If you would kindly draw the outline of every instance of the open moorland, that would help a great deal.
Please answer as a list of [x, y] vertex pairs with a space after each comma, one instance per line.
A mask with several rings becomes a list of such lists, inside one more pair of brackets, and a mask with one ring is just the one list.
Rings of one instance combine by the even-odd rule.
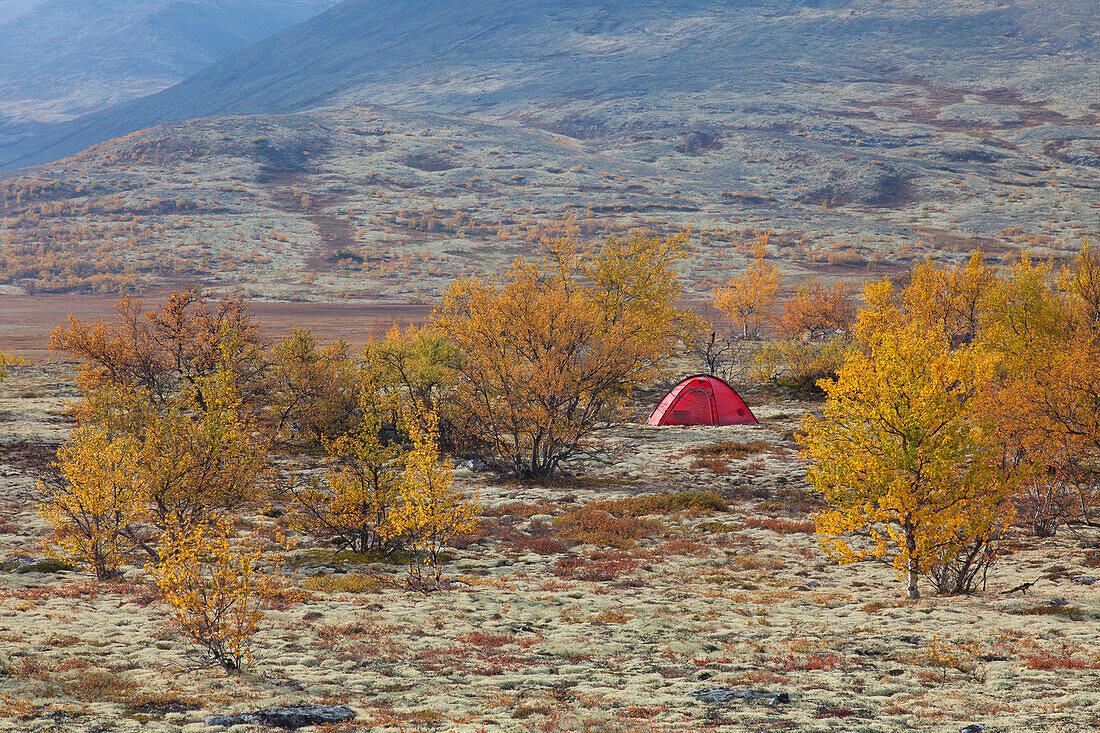
[[[263, 1], [148, 4], [166, 34], [114, 71], [124, 96], [197, 72], [165, 90], [111, 108], [49, 75], [78, 65], [62, 54], [23, 80], [56, 96], [0, 114], [0, 190], [0, 731], [263, 731], [212, 717], [287, 705], [347, 706], [356, 718], [324, 730], [487, 732], [795, 731], [1020, 733], [1100, 730], [1100, 257], [1086, 245], [1100, 238], [1100, 19], [1093, 0], [672, 0], [624, 4], [583, 0], [297, 0], [272, 4], [271, 31], [312, 7], [330, 9], [243, 49], [242, 15], [223, 16], [224, 44], [163, 73], [140, 59], [193, 36], [189, 6], [263, 9]], [[828, 446], [829, 407], [814, 380], [846, 371], [846, 391], [878, 375], [911, 427], [954, 440], [913, 483], [926, 494], [886, 496], [905, 480], [861, 481], [857, 452]], [[831, 528], [865, 551], [886, 513], [844, 527], [841, 510], [876, 512], [930, 496], [917, 561], [923, 598], [881, 557], [842, 565], [822, 548]], [[219, 581], [264, 610], [227, 635], [252, 640], [252, 658], [201, 658], [182, 618], [204, 603], [175, 594], [194, 573], [221, 571]], [[675, 377], [707, 371], [731, 378], [761, 422], [753, 426], [655, 427], [645, 421]], [[987, 567], [955, 595], [935, 595], [927, 574]], [[122, 294], [165, 311], [108, 331]], [[110, 536], [84, 558], [100, 575], [58, 559], [85, 535]], [[0, 21], [38, 5], [88, 26], [62, 2], [0, 1]], [[873, 396], [849, 414], [854, 435], [889, 411]], [[186, 310], [206, 297], [236, 299], [215, 317]], [[100, 40], [60, 47], [84, 59]], [[317, 527], [346, 509], [353, 525]], [[911, 431], [895, 429], [880, 445], [906, 443]], [[389, 332], [391, 323], [439, 328]]]
[[[480, 494], [483, 508], [477, 529], [447, 561], [445, 589], [425, 594], [402, 588], [404, 568], [335, 553], [300, 535], [289, 534], [283, 603], [267, 613], [251, 669], [241, 675], [195, 667], [189, 644], [166, 625], [166, 611], [140, 562], [124, 566], [121, 580], [97, 583], [86, 573], [41, 566], [17, 569], [19, 558], [40, 558], [49, 528], [29, 500], [33, 470], [67, 435], [66, 400], [74, 395], [71, 365], [11, 366], [0, 404], [6, 448], [0, 461], [0, 553], [11, 570], [0, 573], [0, 729], [16, 731], [202, 731], [209, 716], [302, 702], [350, 705], [359, 718], [337, 730], [422, 731], [956, 731], [978, 722], [991, 731], [1083, 731], [1100, 725], [1100, 554], [1066, 533], [1041, 543], [1022, 534], [1014, 538], [1016, 552], [996, 566], [983, 590], [972, 596], [908, 601], [893, 569], [873, 561], [840, 567], [819, 550], [809, 513], [818, 506], [791, 434], [812, 404], [765, 392], [749, 396], [761, 425], [718, 428], [664, 428], [625, 423], [600, 435], [598, 451], [579, 478], [546, 485], [496, 479], [459, 465], [456, 486]], [[578, 539], [563, 520], [597, 501], [623, 518], [604, 532]], [[279, 510], [291, 508], [277, 490], [265, 514], [241, 516], [240, 525], [276, 550]], [[749, 697], [710, 702], [689, 694], [716, 688]], [[711, 491], [722, 501], [689, 503]]]
[[[427, 302], [458, 276], [500, 272], [516, 257], [536, 253], [540, 237], [576, 235], [590, 240], [639, 228], [659, 233], [690, 227], [698, 254], [684, 272], [688, 288], [704, 295], [744, 263], [756, 230], [772, 230], [775, 260], [794, 281], [810, 275], [854, 278], [901, 269], [925, 257], [951, 262], [980, 247], [990, 258], [1008, 258], [1023, 250], [1059, 259], [1078, 250], [1083, 240], [1096, 234], [1100, 197], [1094, 158], [1065, 158], [1068, 148], [1050, 143], [1067, 122], [1041, 121], [999, 129], [996, 140], [918, 118], [911, 123], [832, 118], [806, 126], [763, 112], [742, 116], [722, 130], [654, 130], [594, 143], [556, 134], [374, 107], [286, 116], [203, 120], [150, 130], [93, 148], [71, 160], [0, 181], [3, 239], [0, 245], [0, 285], [8, 292], [116, 292], [195, 282], [252, 297], [300, 300], [354, 299], [386, 303]], [[904, 85], [867, 91], [894, 95], [898, 114], [938, 115], [941, 91]]]

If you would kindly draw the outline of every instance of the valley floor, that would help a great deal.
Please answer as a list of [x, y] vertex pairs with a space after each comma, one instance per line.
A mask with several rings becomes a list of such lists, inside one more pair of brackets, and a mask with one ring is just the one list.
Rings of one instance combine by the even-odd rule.
[[[84, 572], [0, 572], [0, 731], [209, 731], [207, 717], [280, 704], [345, 703], [358, 713], [357, 721], [336, 730], [419, 731], [957, 731], [978, 722], [992, 731], [1081, 731], [1100, 727], [1100, 553], [1067, 534], [1042, 542], [1020, 535], [1016, 552], [994, 568], [985, 591], [969, 597], [908, 599], [890, 567], [868, 562], [842, 567], [822, 554], [813, 533], [804, 469], [790, 435], [811, 405], [782, 401], [755, 406], [761, 426], [729, 428], [657, 428], [624, 424], [600, 436], [603, 452], [586, 466], [585, 477], [550, 487], [496, 481], [460, 467], [456, 482], [481, 496], [486, 517], [447, 567], [448, 589], [424, 595], [401, 589], [402, 567], [375, 568], [394, 583], [368, 582], [367, 568], [313, 547], [307, 537], [293, 536], [283, 572], [302, 598], [270, 612], [249, 672], [236, 676], [194, 666], [185, 640], [165, 628], [166, 613], [140, 566], [126, 567], [124, 581], [97, 584]], [[65, 436], [64, 396], [74, 390], [67, 366], [16, 367], [0, 392], [0, 425], [7, 448], [0, 453], [0, 560], [43, 557], [47, 526], [28, 500], [32, 482], [25, 472], [40, 444], [55, 444]], [[672, 512], [652, 516], [651, 534], [630, 547], [561, 546], [553, 519], [590, 501], [682, 491], [715, 491], [729, 503], [729, 512]], [[790, 702], [699, 700], [691, 692], [716, 688], [787, 693]], [[723, 441], [741, 442], [749, 454], [704, 465], [689, 451]], [[252, 515], [242, 519], [258, 536], [273, 536], [276, 519]], [[1035, 580], [1027, 592], [1005, 592]]]

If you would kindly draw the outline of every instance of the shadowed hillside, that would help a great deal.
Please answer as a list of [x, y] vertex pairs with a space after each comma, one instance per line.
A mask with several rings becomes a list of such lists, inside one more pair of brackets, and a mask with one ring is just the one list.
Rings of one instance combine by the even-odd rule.
[[165, 0], [0, 0], [0, 134], [18, 135], [26, 122], [59, 122], [157, 91], [176, 83], [205, 66], [330, 7], [335, 0]]
[[[1097, 34], [1100, 24], [1092, 0], [1038, 0], [895, 3], [764, 0], [757, 2], [672, 1], [637, 4], [595, 2], [468, 0], [453, 2], [347, 0], [326, 12], [216, 63], [164, 92], [60, 126], [43, 129], [33, 138], [0, 150], [0, 164], [10, 167], [54, 159], [138, 128], [197, 116], [293, 112], [330, 104], [381, 103], [492, 117], [512, 116], [580, 138], [658, 121], [712, 120], [746, 107], [765, 105], [777, 114], [802, 113], [812, 105], [836, 106], [874, 86], [886, 87], [908, 77], [975, 91], [1006, 89], [1028, 101], [1061, 100], [1060, 112], [1082, 115], [1099, 87]], [[953, 114], [982, 117], [981, 100]]]

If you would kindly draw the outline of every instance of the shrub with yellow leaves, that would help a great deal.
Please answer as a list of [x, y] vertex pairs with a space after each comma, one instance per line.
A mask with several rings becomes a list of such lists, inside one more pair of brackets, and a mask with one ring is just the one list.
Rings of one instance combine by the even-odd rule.
[[628, 240], [609, 239], [597, 252], [581, 252], [574, 241], [552, 242], [547, 257], [537, 262], [517, 261], [500, 287], [474, 278], [452, 284], [437, 315], [437, 325], [461, 353], [455, 398], [473, 442], [488, 447], [489, 458], [499, 466], [521, 476], [550, 476], [583, 449], [595, 429], [616, 418], [632, 388], [655, 378], [695, 326], [689, 315], [674, 306], [682, 291], [675, 266], [687, 256], [686, 236], [659, 238], [639, 234]]
[[250, 540], [234, 536], [228, 523], [223, 521], [212, 526], [182, 527], [171, 535], [172, 539], [164, 549], [162, 562], [152, 571], [168, 608], [171, 626], [197, 647], [204, 661], [215, 663], [232, 672], [239, 671], [251, 664], [255, 635], [261, 630], [264, 609], [280, 585], [275, 575], [261, 569], [261, 548]]
[[[921, 323], [911, 323], [865, 332], [864, 348], [849, 351], [837, 379], [820, 382], [828, 397], [822, 418], [807, 417], [800, 438], [813, 464], [807, 476], [832, 508], [815, 516], [826, 550], [846, 563], [868, 555], [893, 557], [896, 570], [907, 576], [909, 598], [919, 598], [918, 577], [957, 558], [978, 539], [995, 537], [1012, 478], [1004, 473], [1000, 442], [989, 420], [977, 409], [979, 391], [994, 378], [993, 359], [977, 348], [949, 349], [946, 337], [936, 339]], [[840, 535], [859, 529], [868, 530], [876, 545], [867, 551], [853, 548]]]
[[735, 326], [740, 326], [742, 339], [760, 339], [762, 324], [772, 318], [772, 309], [776, 303], [780, 288], [780, 272], [774, 265], [765, 261], [767, 243], [771, 232], [762, 232], [757, 234], [753, 263], [743, 272], [728, 282], [725, 287], [716, 289], [713, 293], [715, 308], [730, 318]]
[[117, 576], [119, 566], [130, 547], [126, 537], [130, 527], [145, 516], [146, 497], [137, 479], [137, 461], [141, 447], [133, 435], [113, 433], [104, 425], [90, 424], [76, 428], [70, 435], [70, 442], [58, 451], [60, 479], [40, 482], [41, 514], [53, 527], [54, 551], [89, 567], [100, 580]]
[[329, 455], [338, 464], [321, 480], [313, 480], [311, 485], [294, 491], [299, 509], [295, 522], [297, 528], [315, 536], [335, 542], [356, 552], [389, 555], [402, 547], [401, 530], [395, 525], [392, 515], [399, 500], [402, 478], [404, 449], [401, 442], [383, 437], [383, 411], [378, 392], [366, 387], [360, 398], [360, 420], [353, 430], [325, 445]]
[[106, 383], [86, 388], [85, 398], [76, 406], [79, 426], [71, 435], [70, 443], [59, 451], [60, 476], [42, 485], [43, 512], [53, 525], [60, 547], [80, 561], [90, 564], [100, 578], [113, 573], [125, 540], [145, 551], [155, 563], [160, 559], [159, 544], [171, 542], [174, 531], [213, 521], [250, 500], [267, 466], [267, 444], [249, 415], [242, 411], [233, 374], [225, 369], [196, 381], [192, 394], [177, 393], [158, 404], [144, 388]]
[[16, 356], [0, 350], [0, 382], [6, 377], [7, 373], [6, 367], [9, 365], [22, 365], [28, 363], [27, 358]]
[[406, 547], [417, 555], [409, 567], [413, 584], [420, 588], [439, 586], [442, 574], [442, 551], [454, 537], [469, 533], [475, 528], [479, 511], [478, 499], [469, 500], [455, 492], [452, 487], [453, 473], [450, 467], [440, 461], [438, 431], [434, 414], [405, 419], [412, 442], [412, 450], [405, 456], [401, 490], [401, 500], [393, 517], [396, 533], [406, 538]]
[[[222, 513], [240, 506], [253, 498], [257, 484], [267, 468], [267, 442], [259, 433], [252, 419], [242, 410], [234, 375], [223, 368], [212, 376], [197, 380], [194, 395], [175, 395], [165, 405], [148, 411], [140, 433], [141, 441], [138, 475], [149, 502], [148, 515], [157, 533], [171, 541], [173, 533], [179, 529], [195, 527], [217, 519]], [[146, 542], [143, 547], [155, 560], [156, 552]]]

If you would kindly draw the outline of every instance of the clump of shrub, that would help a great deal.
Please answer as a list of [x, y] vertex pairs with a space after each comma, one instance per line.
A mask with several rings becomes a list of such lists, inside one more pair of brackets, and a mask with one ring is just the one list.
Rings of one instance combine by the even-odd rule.
[[762, 452], [769, 448], [769, 444], [763, 441], [753, 441], [746, 443], [735, 441], [721, 441], [710, 445], [688, 449], [687, 454], [699, 457], [721, 457], [731, 459], [740, 459], [752, 454]]
[[558, 560], [555, 564], [553, 570], [554, 575], [562, 578], [596, 582], [604, 582], [616, 580], [622, 575], [631, 573], [639, 567], [641, 563], [638, 559], [629, 557], [584, 557], [576, 555], [566, 555]]
[[539, 514], [552, 514], [556, 511], [553, 506], [546, 504], [533, 504], [522, 502], [509, 502], [502, 504], [484, 508], [483, 515], [490, 517], [514, 517], [526, 519]]
[[568, 550], [569, 544], [557, 538], [543, 535], [544, 536], [528, 536], [522, 537], [511, 542], [509, 548], [517, 552], [533, 552], [540, 555], [550, 555], [559, 554]]
[[639, 519], [633, 516], [618, 517], [600, 507], [590, 504], [570, 511], [553, 520], [559, 535], [564, 539], [576, 541], [580, 543], [621, 548], [633, 547], [637, 540], [650, 536], [659, 530], [661, 526], [657, 521]]
[[816, 534], [816, 524], [812, 521], [791, 521], [778, 518], [765, 518], [749, 517], [744, 520], [744, 525], [751, 528], [771, 530], [780, 534]]
[[279, 587], [275, 576], [264, 572], [260, 566], [261, 551], [254, 543], [235, 537], [223, 521], [211, 531], [201, 528], [178, 533], [163, 553], [163, 562], [154, 569], [154, 577], [168, 607], [170, 625], [196, 647], [205, 661], [216, 663], [228, 671], [236, 672], [251, 664], [254, 638], [261, 629], [264, 608], [268, 605], [268, 596]]
[[134, 681], [116, 672], [102, 669], [81, 669], [77, 675], [60, 683], [60, 692], [86, 702], [107, 702], [118, 703], [129, 702], [138, 688]]

